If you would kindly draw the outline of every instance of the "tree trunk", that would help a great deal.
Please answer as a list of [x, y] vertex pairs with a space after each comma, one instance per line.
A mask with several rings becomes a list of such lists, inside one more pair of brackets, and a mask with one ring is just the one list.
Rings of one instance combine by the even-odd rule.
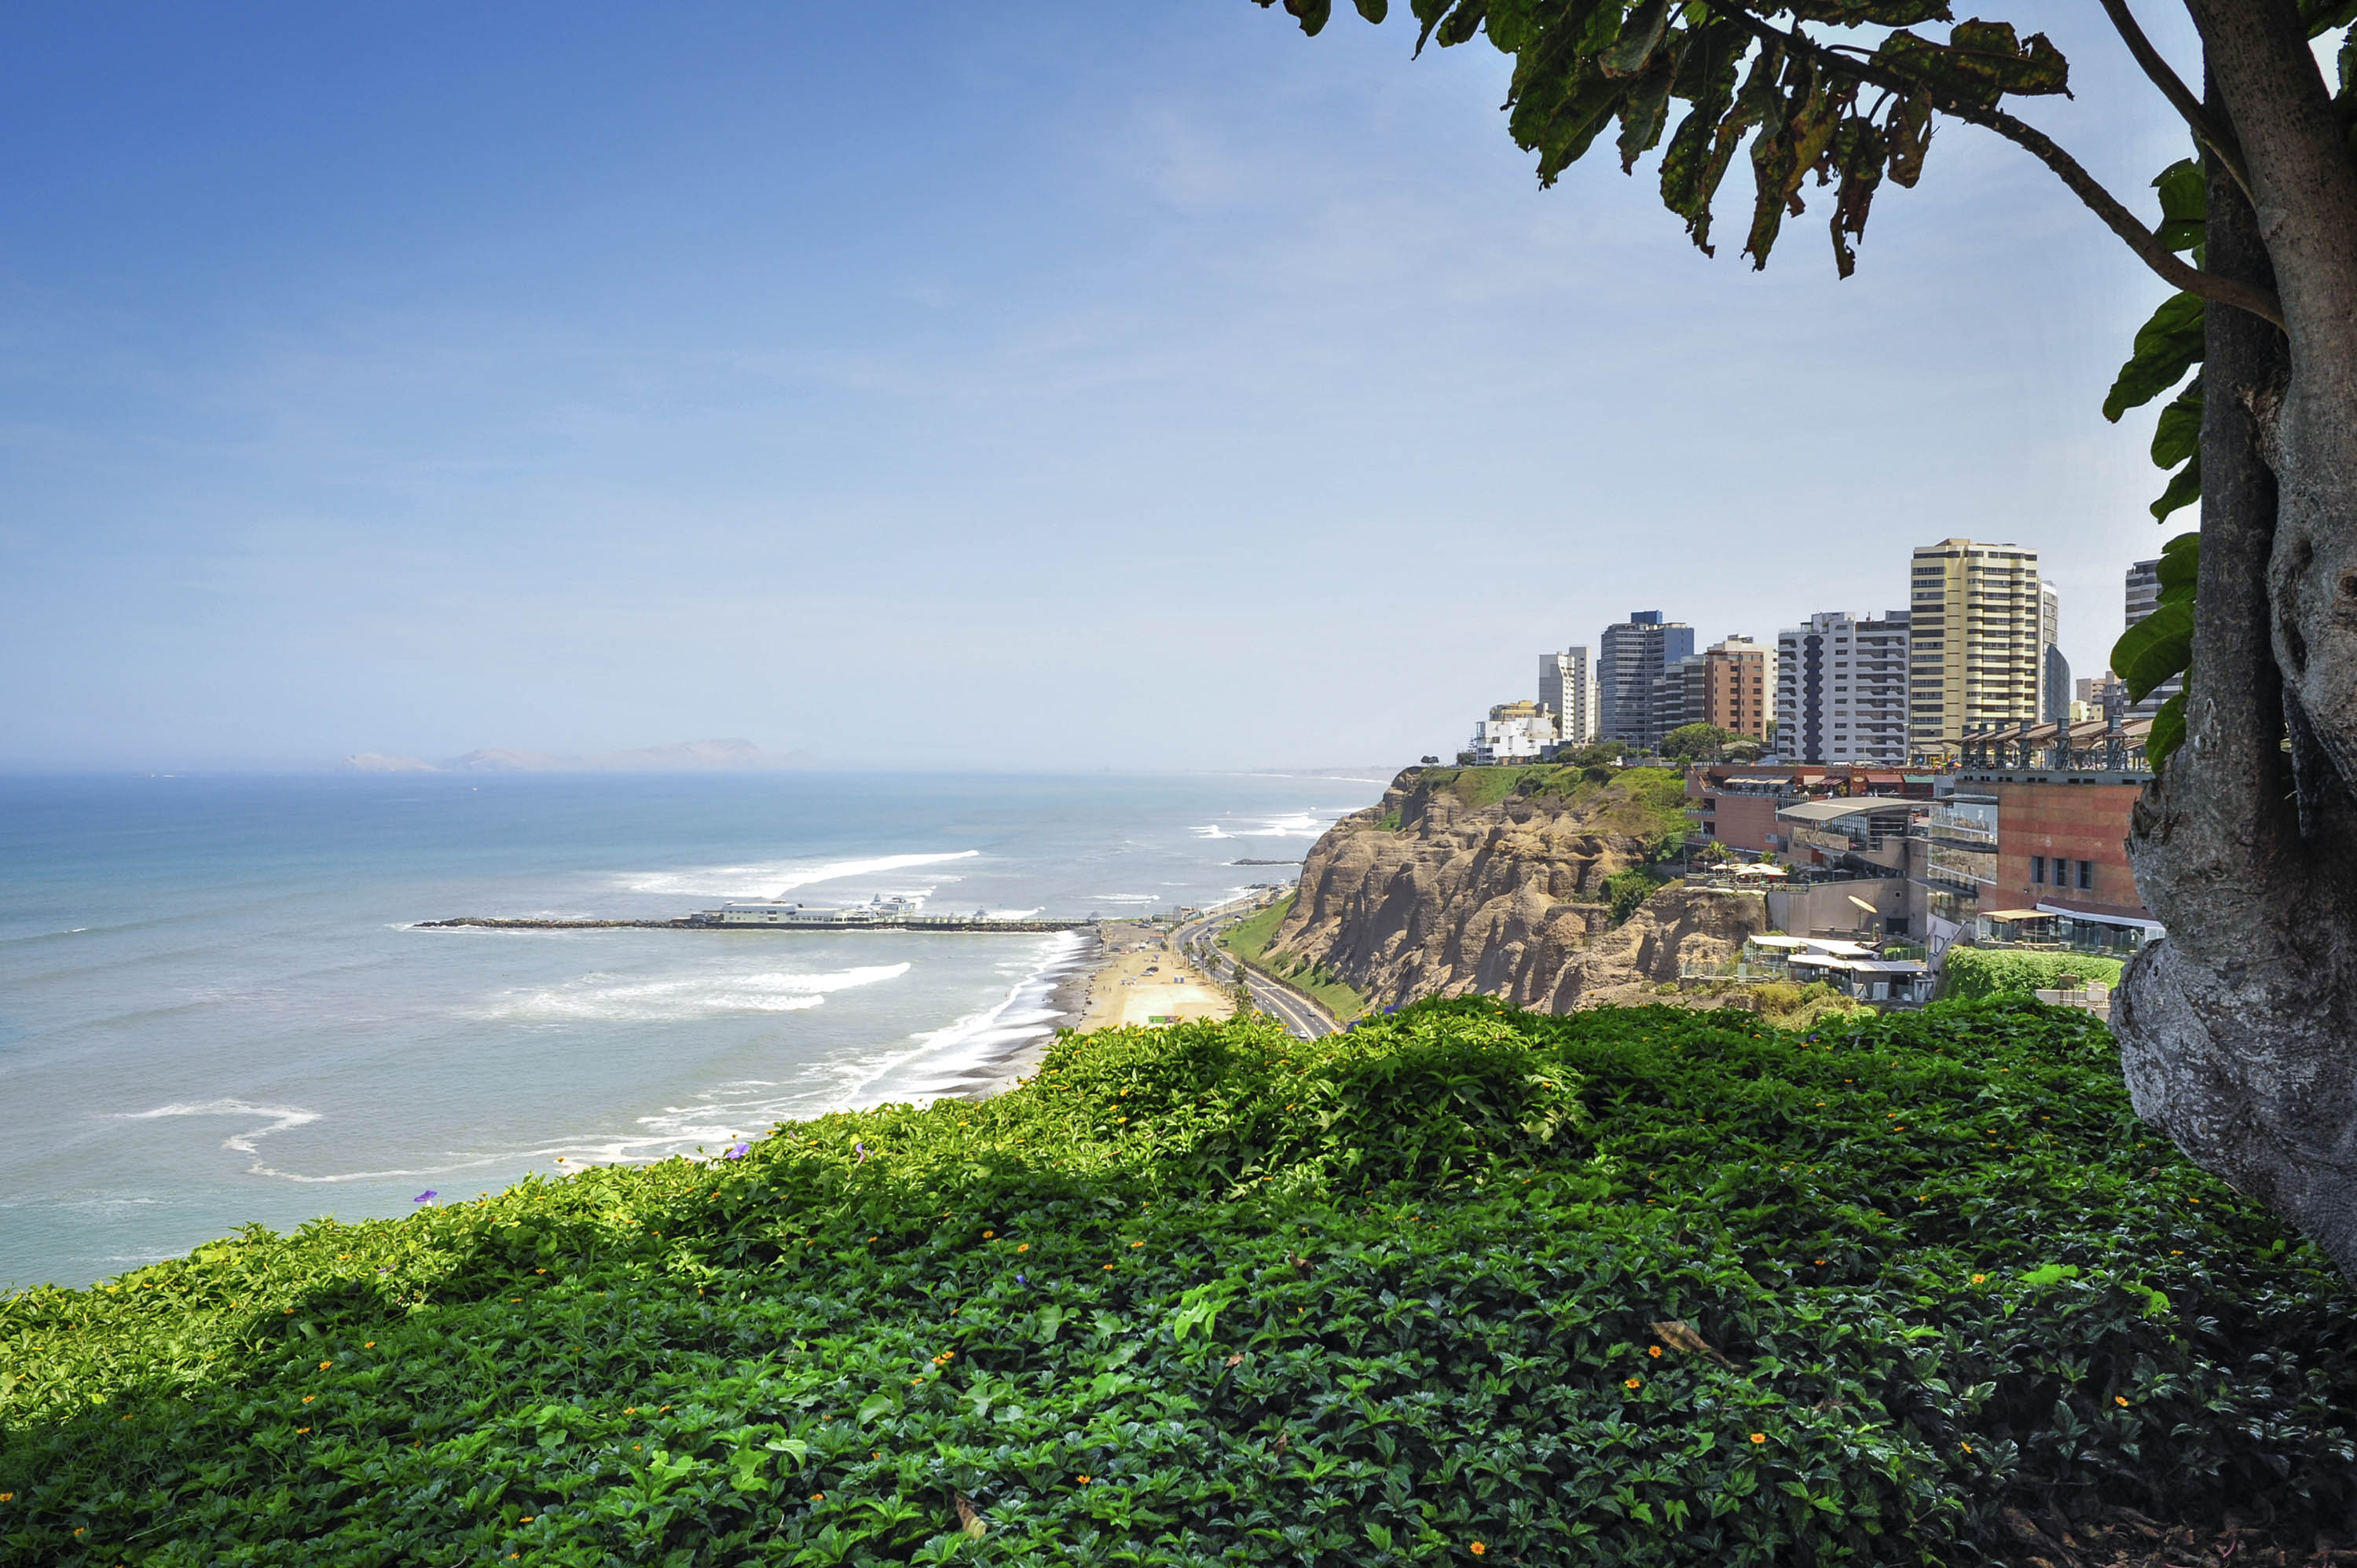
[[2357, 778], [2357, 176], [2293, 11], [2279, 0], [2193, 0], [2212, 62], [2212, 111], [2233, 124], [2251, 173], [2252, 200], [2213, 162], [2209, 183], [2208, 270], [2275, 289], [2284, 299], [2287, 333], [2233, 308], [2207, 312], [2200, 577], [2186, 742], [2146, 790], [2133, 819], [2128, 850], [2144, 900], [2169, 930], [2127, 969], [2115, 1016], [2134, 1105], [2200, 1164], [2295, 1223], [2357, 1279], [2357, 803], [2349, 784]]

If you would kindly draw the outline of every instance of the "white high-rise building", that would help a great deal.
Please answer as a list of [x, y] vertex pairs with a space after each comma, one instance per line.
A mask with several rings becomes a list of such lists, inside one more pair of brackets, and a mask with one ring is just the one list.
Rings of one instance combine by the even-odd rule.
[[1560, 653], [1543, 654], [1540, 658], [1538, 703], [1555, 715], [1563, 745], [1587, 746], [1596, 738], [1593, 685], [1587, 649], [1576, 645]]
[[2037, 721], [2040, 715], [2050, 609], [2036, 552], [2010, 543], [1986, 543], [1955, 537], [1912, 552], [1909, 747], [1911, 755], [1935, 754], [1950, 748], [1969, 730]]
[[1894, 609], [1879, 619], [1857, 618], [1843, 612], [1823, 612], [1779, 633], [1776, 669], [1776, 752], [1788, 760], [1814, 764], [1856, 763], [1902, 766], [1908, 759], [1910, 612]]

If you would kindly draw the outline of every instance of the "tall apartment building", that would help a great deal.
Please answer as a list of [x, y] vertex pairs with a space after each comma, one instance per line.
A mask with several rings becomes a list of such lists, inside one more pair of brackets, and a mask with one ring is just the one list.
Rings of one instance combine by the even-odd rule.
[[1953, 537], [1913, 551], [1911, 576], [1909, 747], [1911, 754], [1937, 753], [1953, 746], [1969, 728], [2037, 721], [2041, 711], [2050, 612], [2060, 608], [2045, 593], [2036, 552], [2011, 543], [1985, 543]]
[[1661, 732], [1653, 730], [1653, 681], [1671, 665], [1694, 653], [1694, 628], [1682, 622], [1663, 622], [1661, 611], [1633, 611], [1626, 621], [1606, 628], [1601, 636], [1596, 671], [1597, 731], [1599, 740], [1626, 742], [1649, 751], [1659, 743]]
[[2043, 722], [2066, 724], [2070, 722], [2073, 686], [2071, 666], [2058, 645], [2049, 642], [2043, 653], [2043, 692], [2040, 717]]
[[1703, 691], [1698, 719], [1722, 729], [1765, 741], [1772, 716], [1778, 657], [1776, 647], [1736, 635], [1711, 646], [1703, 655]]
[[[2126, 573], [2126, 626], [2131, 628], [2158, 609], [2160, 586], [2158, 575], [2158, 558], [2133, 563]], [[2173, 676], [2127, 710], [2130, 716], [2151, 717], [2164, 703], [2182, 690], [2183, 676]]]
[[1647, 752], [1655, 751], [1669, 733], [1686, 725], [1702, 721], [1706, 701], [1706, 655], [1690, 654], [1679, 659], [1654, 677], [1650, 690], [1650, 708], [1644, 739], [1640, 743]]
[[2059, 646], [2059, 591], [2050, 581], [2040, 580], [2040, 693], [2038, 715], [2042, 722], [2068, 723], [2072, 689], [2070, 667]]
[[1555, 714], [1562, 743], [1574, 746], [1584, 746], [1596, 739], [1593, 690], [1587, 648], [1577, 645], [1561, 653], [1542, 654], [1539, 668], [1539, 704]]
[[1909, 758], [1909, 670], [1910, 645], [1910, 611], [1894, 609], [1879, 619], [1856, 618], [1842, 612], [1822, 612], [1779, 634], [1775, 679], [1778, 753], [1790, 761], [1815, 764], [1867, 762], [1900, 766]]

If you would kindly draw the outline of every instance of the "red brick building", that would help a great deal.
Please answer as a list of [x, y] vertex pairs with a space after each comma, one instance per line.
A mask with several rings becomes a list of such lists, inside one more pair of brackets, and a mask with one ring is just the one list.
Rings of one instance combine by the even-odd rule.
[[1998, 803], [1996, 886], [1982, 895], [1984, 908], [2033, 909], [2040, 907], [2139, 920], [2152, 919], [2135, 886], [2125, 848], [2131, 811], [2140, 793], [2141, 775], [2119, 781], [1975, 783], [1972, 789], [1996, 797]]
[[1727, 731], [1764, 740], [1772, 714], [1775, 692], [1771, 647], [1740, 639], [1728, 639], [1708, 649], [1703, 656], [1703, 694], [1701, 720]]

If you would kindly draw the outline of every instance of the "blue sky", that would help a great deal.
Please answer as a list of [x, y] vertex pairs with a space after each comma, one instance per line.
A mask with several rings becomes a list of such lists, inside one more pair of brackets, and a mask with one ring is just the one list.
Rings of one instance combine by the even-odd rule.
[[[1904, 602], [1908, 548], [1956, 532], [2036, 545], [2063, 590], [2065, 652], [2090, 673], [2119, 630], [2122, 568], [2168, 536], [2147, 519], [2149, 413], [2107, 426], [2096, 410], [2136, 325], [2167, 291], [2025, 156], [1966, 126], [1942, 130], [1922, 187], [1880, 194], [1854, 280], [1835, 280], [1818, 199], [1762, 274], [1738, 260], [1749, 179], [1731, 175], [1716, 262], [1695, 252], [1652, 186], [1598, 159], [1543, 192], [1503, 130], [1504, 59], [1482, 43], [1411, 59], [1412, 30], [1340, 16], [1315, 41], [1243, 0], [1012, 5], [14, 6], [0, 26], [0, 767], [317, 768], [360, 749], [441, 757], [488, 745], [576, 753], [724, 736], [852, 764], [1150, 768], [1391, 762], [1456, 746], [1487, 703], [1533, 693], [1535, 655], [1654, 607], [1717, 637]], [[2182, 142], [2091, 5], [2007, 12], [2050, 32], [2072, 60], [2078, 96], [2029, 113], [2136, 204]], [[2157, 6], [2147, 25], [2186, 64], [2182, 19]]]

